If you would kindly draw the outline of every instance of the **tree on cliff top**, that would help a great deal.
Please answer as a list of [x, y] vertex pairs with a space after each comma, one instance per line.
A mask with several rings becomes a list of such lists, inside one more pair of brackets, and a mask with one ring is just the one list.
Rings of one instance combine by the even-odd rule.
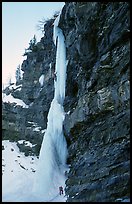
[[16, 85], [18, 85], [21, 81], [22, 78], [21, 73], [21, 69], [19, 64], [18, 66], [15, 73], [16, 81]]
[[44, 19], [46, 18], [42, 18], [42, 20], [39, 20], [37, 26], [36, 25], [38, 31], [39, 29], [44, 35], [45, 30], [44, 32], [44, 25], [49, 21], [53, 19], [55, 20], [57, 16], [58, 16], [60, 11], [55, 11], [55, 13], [54, 13], [52, 18], [48, 19], [50, 18]]
[[24, 56], [31, 52], [36, 52], [37, 50], [37, 45], [36, 47], [37, 42], [35, 34], [33, 38], [34, 39], [31, 39], [29, 43], [29, 47], [26, 49], [25, 48], [25, 53], [22, 55]]

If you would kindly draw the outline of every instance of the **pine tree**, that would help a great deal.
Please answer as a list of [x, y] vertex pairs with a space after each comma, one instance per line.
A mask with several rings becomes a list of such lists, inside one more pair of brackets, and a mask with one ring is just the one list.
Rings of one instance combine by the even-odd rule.
[[16, 76], [15, 74], [16, 78], [16, 83], [17, 85], [20, 81], [21, 79], [21, 71], [20, 66], [19, 64], [16, 70], [16, 74], [15, 72]]
[[36, 52], [37, 50], [37, 45], [36, 47], [37, 41], [36, 37], [34, 34], [33, 39], [31, 39], [29, 43], [29, 46], [26, 50], [25, 48], [25, 53], [22, 55], [24, 56], [28, 54], [30, 52]]

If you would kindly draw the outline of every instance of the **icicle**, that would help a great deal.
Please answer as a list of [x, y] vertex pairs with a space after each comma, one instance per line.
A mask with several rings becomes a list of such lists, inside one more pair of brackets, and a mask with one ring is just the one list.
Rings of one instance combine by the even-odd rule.
[[53, 40], [56, 47], [57, 42], [56, 44], [58, 33], [58, 28], [57, 30], [58, 26], [60, 17], [61, 13], [61, 11], [55, 20], [53, 24], [54, 25], [53, 36]]
[[57, 42], [57, 46], [56, 61], [55, 71], [57, 78], [55, 81], [55, 97], [58, 101], [59, 103], [63, 104], [63, 103], [65, 96], [65, 91], [66, 75], [66, 65], [67, 63], [66, 58], [66, 54], [65, 41], [64, 36], [61, 29], [58, 26], [57, 28], [58, 22], [58, 18], [59, 20], [60, 16], [58, 16], [55, 22], [54, 27], [55, 34], [54, 35], [54, 40], [55, 46]]

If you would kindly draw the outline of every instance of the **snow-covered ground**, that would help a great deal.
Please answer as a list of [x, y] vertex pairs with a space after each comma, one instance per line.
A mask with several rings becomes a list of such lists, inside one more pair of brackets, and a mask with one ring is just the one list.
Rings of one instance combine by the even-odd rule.
[[[42, 198], [36, 196], [35, 193], [32, 193], [32, 187], [34, 182], [34, 178], [36, 173], [36, 169], [38, 164], [38, 158], [34, 156], [30, 156], [26, 157], [24, 153], [20, 152], [18, 147], [15, 142], [10, 142], [7, 140], [2, 141], [2, 146], [4, 146], [4, 148], [2, 151], [2, 202], [34, 202], [45, 202], [47, 201]], [[59, 190], [55, 197], [50, 196], [52, 197], [46, 202], [66, 202], [66, 199], [65, 194], [59, 196]]]

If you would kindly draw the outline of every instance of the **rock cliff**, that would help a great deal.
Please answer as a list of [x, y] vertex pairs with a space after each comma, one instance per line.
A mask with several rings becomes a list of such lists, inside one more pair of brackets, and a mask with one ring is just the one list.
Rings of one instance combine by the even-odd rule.
[[[130, 192], [130, 72], [130, 23], [129, 2], [66, 2], [61, 14], [60, 19], [59, 26], [63, 31], [65, 38], [67, 57], [67, 71], [66, 94], [64, 105], [66, 115], [64, 125], [64, 132], [67, 140], [69, 156], [68, 157], [68, 162], [70, 166], [70, 170], [67, 174], [68, 178], [66, 182], [66, 194], [68, 197], [67, 202], [113, 202], [129, 200]], [[7, 103], [3, 103], [3, 139], [13, 139], [11, 140], [27, 139], [34, 144], [37, 144], [35, 149], [26, 150], [27, 154], [38, 154], [42, 140], [44, 131], [47, 125], [47, 116], [51, 102], [53, 98], [54, 87], [53, 83], [54, 79], [55, 55], [56, 49], [53, 43], [53, 25], [54, 19], [50, 19], [45, 26], [45, 34], [41, 41], [37, 43], [37, 51], [27, 54], [27, 58], [22, 65], [22, 69], [24, 72], [21, 84], [21, 89], [13, 89], [7, 88], [6, 93], [12, 93], [13, 96], [22, 100], [30, 107], [27, 109]], [[34, 126], [39, 127], [39, 131], [34, 131]], [[40, 79], [43, 75], [43, 83], [40, 83]], [[13, 130], [13, 136], [8, 135]], [[25, 147], [19, 147], [25, 152]]]
[[68, 175], [66, 192], [69, 196], [68, 201], [71, 202], [99, 202], [109, 201], [113, 202], [123, 198], [129, 195], [130, 176], [129, 167], [129, 158], [130, 135], [129, 137], [130, 125], [129, 117], [130, 111], [130, 85], [129, 81], [130, 43], [129, 39], [130, 33], [129, 4], [121, 2], [98, 3], [98, 2], [71, 2], [66, 4], [62, 13], [60, 25], [65, 35], [66, 40], [68, 64], [65, 109], [69, 114], [66, 115], [65, 124], [65, 130], [69, 143], [69, 161], [71, 165], [70, 171]]

